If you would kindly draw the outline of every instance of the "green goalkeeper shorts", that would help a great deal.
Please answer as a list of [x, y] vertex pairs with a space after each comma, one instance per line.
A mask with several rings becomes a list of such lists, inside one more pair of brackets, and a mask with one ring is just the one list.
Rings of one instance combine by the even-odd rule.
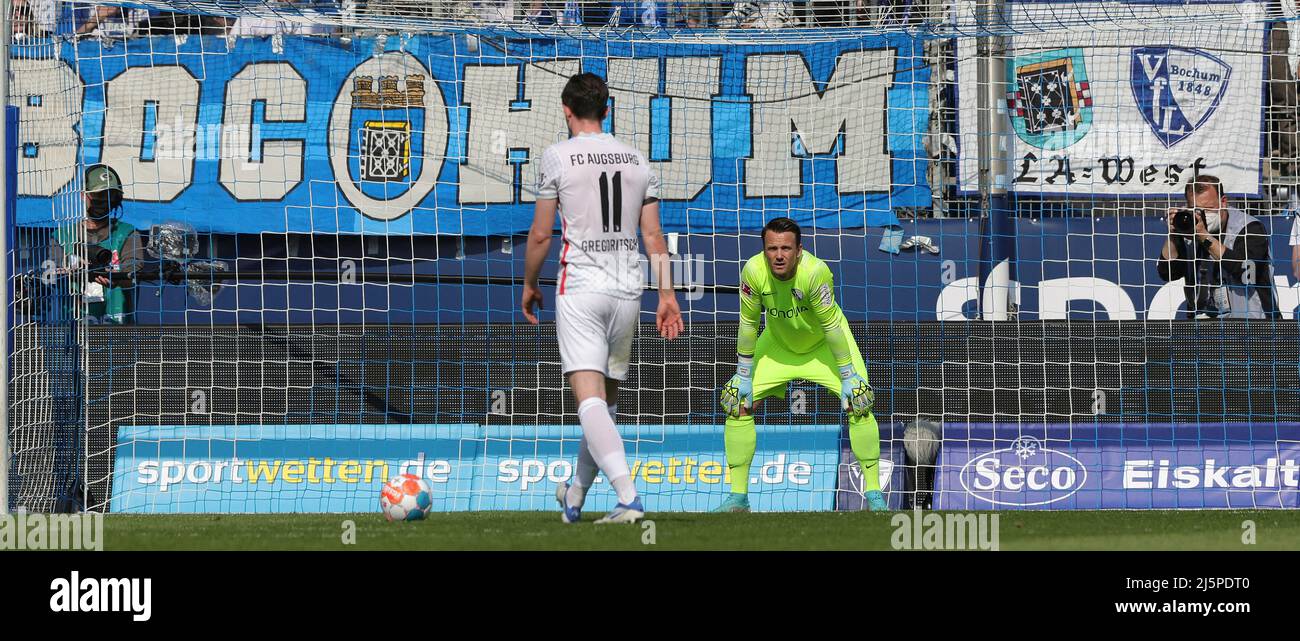
[[[787, 384], [795, 380], [805, 380], [825, 387], [838, 397], [841, 392], [841, 379], [837, 365], [829, 347], [824, 341], [811, 351], [803, 354], [794, 353], [776, 340], [771, 332], [764, 331], [758, 338], [755, 348], [755, 367], [753, 381], [753, 399], [757, 401], [770, 396], [785, 397]], [[867, 369], [858, 347], [847, 326], [842, 326], [841, 331], [845, 332], [847, 341], [850, 347], [853, 365], [857, 373], [868, 381]]]

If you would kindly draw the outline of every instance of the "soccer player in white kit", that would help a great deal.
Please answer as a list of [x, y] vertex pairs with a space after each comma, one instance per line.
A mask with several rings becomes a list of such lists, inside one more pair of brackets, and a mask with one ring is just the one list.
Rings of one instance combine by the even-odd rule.
[[618, 505], [596, 523], [634, 523], [646, 513], [630, 474], [622, 439], [615, 425], [617, 384], [627, 378], [632, 340], [636, 330], [643, 285], [637, 236], [638, 227], [659, 284], [656, 322], [659, 333], [670, 341], [682, 331], [682, 320], [672, 283], [666, 243], [660, 227], [657, 178], [642, 153], [601, 131], [609, 96], [605, 81], [591, 73], [581, 73], [570, 78], [562, 93], [563, 108], [571, 138], [546, 148], [539, 163], [535, 212], [526, 252], [522, 310], [529, 323], [539, 323], [533, 309], [543, 304], [537, 278], [550, 246], [557, 208], [561, 219], [563, 244], [557, 288], [556, 327], [563, 368], [576, 399], [583, 432], [573, 482], [559, 485], [556, 494], [565, 524], [577, 522], [587, 493], [599, 470], [617, 493]]

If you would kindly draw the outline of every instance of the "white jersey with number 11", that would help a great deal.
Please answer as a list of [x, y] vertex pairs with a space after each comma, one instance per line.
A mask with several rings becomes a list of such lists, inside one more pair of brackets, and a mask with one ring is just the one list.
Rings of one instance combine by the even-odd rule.
[[581, 134], [547, 148], [542, 156], [538, 173], [537, 200], [557, 199], [562, 228], [561, 266], [557, 291], [559, 295], [575, 293], [599, 293], [622, 299], [635, 299], [641, 296], [643, 288], [638, 237], [641, 209], [647, 199], [658, 198], [658, 180], [642, 153], [607, 134]]

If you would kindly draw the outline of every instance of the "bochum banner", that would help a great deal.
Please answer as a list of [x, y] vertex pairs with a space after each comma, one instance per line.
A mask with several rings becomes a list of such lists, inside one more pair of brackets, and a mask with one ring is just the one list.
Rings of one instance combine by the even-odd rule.
[[116, 42], [58, 41], [59, 58], [50, 60], [48, 43], [15, 47], [13, 100], [21, 107], [19, 225], [48, 225], [75, 215], [60, 210], [76, 200], [57, 197], [77, 189], [78, 168], [92, 162], [110, 163], [124, 178], [128, 220], [138, 226], [180, 219], [202, 231], [491, 235], [525, 232], [531, 222], [536, 163], [545, 147], [567, 137], [559, 97], [566, 79], [581, 70], [598, 73], [612, 86], [608, 129], [642, 150], [661, 178], [665, 230], [703, 233], [758, 229], [775, 209], [803, 223], [836, 229], [895, 224], [892, 208], [929, 205], [922, 137], [927, 127], [929, 74], [919, 40], [904, 35], [868, 36], [837, 42], [738, 45], [676, 42], [650, 37], [611, 41], [457, 34], [342, 40], [301, 37], [227, 39], [223, 37], [139, 38]]

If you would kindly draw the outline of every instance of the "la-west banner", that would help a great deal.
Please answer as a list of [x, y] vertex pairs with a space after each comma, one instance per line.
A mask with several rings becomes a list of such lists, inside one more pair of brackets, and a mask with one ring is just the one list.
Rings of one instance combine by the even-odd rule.
[[713, 232], [757, 229], [777, 210], [809, 225], [844, 228], [894, 224], [893, 207], [929, 205], [922, 140], [929, 119], [929, 72], [919, 40], [904, 35], [868, 36], [837, 42], [761, 44], [683, 43], [649, 36], [610, 41], [460, 34], [342, 40], [314, 38], [138, 38], [115, 42], [55, 41], [58, 59], [49, 59], [50, 44], [14, 47], [12, 102], [21, 108], [18, 224], [45, 225], [75, 217], [76, 198], [58, 198], [79, 188], [78, 172], [86, 163], [105, 162], [116, 169], [125, 182], [126, 218], [138, 227], [169, 220], [187, 221], [201, 231], [503, 235], [526, 231], [531, 223], [537, 162], [545, 147], [568, 137], [559, 96], [568, 77], [584, 70], [606, 77], [612, 91], [606, 128], [643, 152], [661, 179], [662, 218], [667, 231]]
[[[1262, 160], [1266, 155], [1262, 131], [1266, 29], [1261, 6], [1253, 2], [1196, 4], [1199, 20], [1169, 20], [1169, 7], [1156, 3], [1033, 2], [1008, 1], [1009, 20], [1024, 33], [1007, 38], [1006, 87], [1000, 90], [980, 85], [976, 37], [958, 40], [959, 188], [969, 193], [979, 190], [979, 128], [979, 94], [984, 90], [1011, 139], [1010, 153], [1000, 148], [997, 154], [1009, 157], [1005, 185], [1019, 194], [1153, 196], [1181, 194], [1188, 179], [1197, 173], [1220, 176], [1228, 193], [1258, 195]], [[1092, 15], [1092, 24], [1043, 32], [1061, 18]], [[1104, 23], [1108, 9], [1125, 17], [1123, 26]], [[957, 7], [968, 22], [973, 17], [974, 3], [962, 2]]]

